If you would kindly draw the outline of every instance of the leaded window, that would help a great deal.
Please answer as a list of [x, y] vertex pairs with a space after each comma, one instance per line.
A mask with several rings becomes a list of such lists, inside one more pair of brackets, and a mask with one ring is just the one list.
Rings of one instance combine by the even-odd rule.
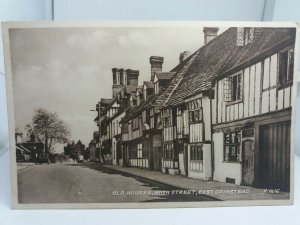
[[224, 101], [227, 102], [233, 102], [242, 100], [242, 75], [241, 73], [228, 77], [224, 78], [224, 86], [223, 90], [224, 96]]
[[203, 159], [203, 145], [201, 144], [197, 144], [195, 145], [191, 145], [190, 148], [190, 158], [191, 160], [202, 161]]
[[240, 131], [236, 131], [234, 132], [229, 132], [224, 134], [224, 161], [229, 162], [240, 162], [241, 160], [241, 133]]
[[295, 50], [292, 49], [279, 53], [279, 83], [281, 86], [292, 82], [293, 81], [294, 67], [294, 51]]
[[188, 102], [189, 118], [189, 122], [194, 123], [202, 122], [203, 118], [203, 112], [202, 103], [202, 99], [201, 98]]
[[174, 157], [174, 147], [173, 143], [164, 143], [163, 146], [163, 158], [167, 160], [172, 160]]

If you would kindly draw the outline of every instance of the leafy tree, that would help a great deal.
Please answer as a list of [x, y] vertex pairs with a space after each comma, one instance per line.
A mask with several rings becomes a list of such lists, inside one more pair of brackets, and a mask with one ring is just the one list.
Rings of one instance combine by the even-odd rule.
[[81, 154], [83, 154], [85, 147], [84, 143], [83, 145], [82, 142], [79, 140], [78, 140], [75, 146], [75, 149], [76, 153]]
[[65, 124], [63, 120], [58, 117], [57, 113], [53, 113], [48, 111], [40, 108], [36, 110], [35, 109], [31, 124], [27, 124], [24, 129], [26, 129], [28, 134], [32, 134], [32, 133], [36, 136], [37, 140], [43, 142], [45, 146], [45, 152], [49, 152], [53, 151], [53, 146], [58, 143], [62, 143], [60, 144], [66, 143], [69, 141], [70, 131], [66, 124]]

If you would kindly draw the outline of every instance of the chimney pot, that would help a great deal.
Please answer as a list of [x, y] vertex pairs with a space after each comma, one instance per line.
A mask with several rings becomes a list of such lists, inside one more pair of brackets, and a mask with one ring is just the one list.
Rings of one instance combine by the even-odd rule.
[[180, 52], [179, 59], [179, 65], [181, 63], [188, 58], [191, 54], [191, 52], [189, 51], [185, 51], [181, 53]]
[[154, 78], [154, 74], [158, 72], [162, 72], [162, 65], [164, 61], [164, 57], [158, 56], [151, 56], [149, 60], [150, 61], [151, 69], [151, 80], [152, 82]]
[[216, 37], [217, 37], [219, 29], [218, 27], [205, 27], [203, 28], [204, 36], [204, 45], [205, 45], [215, 38]]

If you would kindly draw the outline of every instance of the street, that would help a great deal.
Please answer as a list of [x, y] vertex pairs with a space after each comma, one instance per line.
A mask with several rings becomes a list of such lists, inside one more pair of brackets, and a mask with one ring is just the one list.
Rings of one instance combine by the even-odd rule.
[[18, 175], [19, 203], [104, 203], [137, 202], [167, 202], [194, 201], [211, 201], [215, 199], [202, 195], [198, 195], [194, 193], [185, 193], [173, 187], [165, 185], [161, 183], [152, 181], [107, 168], [96, 165], [88, 164], [63, 164], [57, 163], [55, 164], [49, 164], [34, 165], [25, 169], [18, 171]]

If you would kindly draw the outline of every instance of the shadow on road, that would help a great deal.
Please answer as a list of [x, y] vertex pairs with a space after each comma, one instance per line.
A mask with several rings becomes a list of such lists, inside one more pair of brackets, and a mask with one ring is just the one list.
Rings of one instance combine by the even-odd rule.
[[[157, 195], [153, 194], [154, 199], [143, 201], [146, 202], [181, 202], [204, 201], [219, 201], [221, 200], [215, 198], [200, 194], [195, 193], [193, 194], [178, 194], [178, 191], [183, 190], [174, 186], [169, 185], [165, 184], [142, 177], [131, 174], [121, 171], [114, 170], [109, 168], [98, 165], [86, 164], [69, 164], [69, 166], [75, 166], [86, 167], [97, 170], [98, 171], [106, 174], [115, 175], [119, 175], [130, 178], [134, 178], [138, 182], [142, 183], [141, 186], [148, 187], [150, 187], [153, 192], [154, 193], [158, 193]], [[163, 192], [163, 195], [160, 194]], [[177, 190], [177, 193], [173, 193], [176, 192]]]

